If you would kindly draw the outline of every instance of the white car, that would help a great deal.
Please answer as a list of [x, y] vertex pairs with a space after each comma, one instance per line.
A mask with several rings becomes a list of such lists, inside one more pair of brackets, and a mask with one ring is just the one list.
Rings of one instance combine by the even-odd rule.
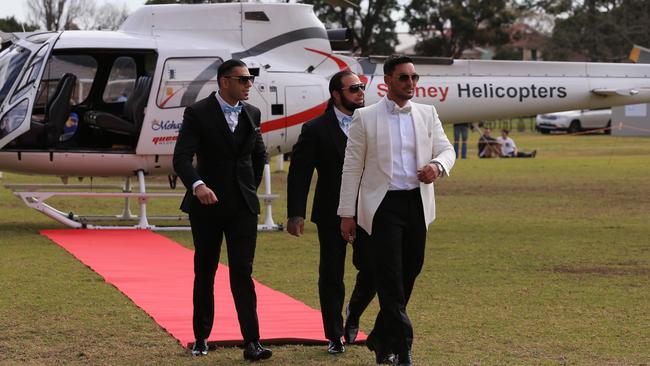
[[604, 109], [588, 110], [576, 110], [552, 113], [544, 114], [538, 114], [536, 118], [536, 129], [542, 133], [546, 134], [552, 131], [566, 131], [569, 133], [575, 133], [583, 130], [600, 129], [608, 128], [603, 131], [606, 135], [611, 133], [611, 108]]

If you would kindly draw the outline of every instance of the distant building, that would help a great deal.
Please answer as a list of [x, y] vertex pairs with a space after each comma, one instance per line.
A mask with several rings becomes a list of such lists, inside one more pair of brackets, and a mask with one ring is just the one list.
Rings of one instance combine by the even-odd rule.
[[[504, 46], [510, 48], [519, 55], [516, 59], [523, 60], [543, 60], [542, 50], [549, 38], [527, 24], [521, 23], [515, 23], [509, 28], [510, 39], [510, 43]], [[463, 50], [460, 59], [490, 60], [494, 58], [496, 51], [496, 47], [488, 45], [475, 45], [474, 47]], [[415, 54], [415, 47], [418, 40], [416, 36], [408, 33], [398, 33], [397, 36], [399, 43], [395, 49], [396, 53], [408, 54], [412, 55]], [[436, 35], [431, 34], [432, 37]]]
[[510, 38], [510, 46], [515, 48], [521, 51], [522, 57], [521, 59], [528, 61], [543, 60], [542, 50], [545, 44], [548, 40], [548, 37], [542, 34], [528, 25], [523, 23], [515, 23], [509, 28]]
[[460, 58], [463, 59], [486, 60], [491, 60], [494, 56], [494, 52], [491, 48], [487, 47], [486, 48], [475, 46], [475, 47], [468, 49], [463, 50]]

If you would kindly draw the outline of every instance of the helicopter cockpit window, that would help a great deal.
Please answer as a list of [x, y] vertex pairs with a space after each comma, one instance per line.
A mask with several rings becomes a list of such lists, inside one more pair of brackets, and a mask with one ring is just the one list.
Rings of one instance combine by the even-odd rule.
[[14, 107], [4, 115], [0, 121], [0, 138], [3, 138], [20, 126], [26, 116], [27, 112], [28, 104], [28, 100], [26, 99], [14, 106]]
[[117, 58], [113, 63], [107, 83], [106, 87], [103, 94], [103, 100], [107, 103], [115, 103], [126, 102], [133, 91], [134, 84], [137, 77], [136, 61], [131, 57], [122, 56]]
[[3, 103], [12, 87], [19, 75], [30, 54], [29, 50], [20, 46], [14, 45], [0, 53], [0, 104]]
[[269, 21], [269, 19], [265, 12], [261, 11], [248, 11], [250, 12], [245, 12], [245, 20], [260, 21]]
[[163, 109], [181, 107], [187, 106], [198, 100], [207, 96], [211, 92], [217, 90], [217, 71], [223, 60], [218, 57], [201, 57], [199, 58], [171, 58], [166, 60], [164, 67], [159, 90], [157, 96], [157, 105]]
[[12, 99], [12, 103], [17, 100], [25, 94], [33, 84], [36, 80], [43, 64], [45, 61], [45, 57], [47, 53], [47, 46], [43, 46], [36, 54], [30, 63], [29, 67], [24, 72], [20, 82], [13, 95]]
[[43, 74], [35, 106], [45, 106], [49, 98], [54, 92], [60, 79], [68, 72], [76, 76], [76, 85], [71, 100], [71, 105], [77, 105], [85, 101], [89, 94], [98, 68], [98, 64], [94, 57], [87, 55], [53, 55], [49, 61]]

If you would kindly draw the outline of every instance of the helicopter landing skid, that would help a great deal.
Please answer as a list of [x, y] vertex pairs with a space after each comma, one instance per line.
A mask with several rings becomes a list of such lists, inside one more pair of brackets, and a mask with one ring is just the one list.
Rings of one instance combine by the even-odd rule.
[[[170, 231], [191, 230], [190, 225], [170, 226], [159, 226], [150, 224], [148, 220], [188, 222], [188, 215], [154, 216], [147, 216], [147, 204], [150, 198], [182, 198], [185, 193], [145, 192], [144, 175], [143, 171], [138, 171], [138, 176], [140, 192], [131, 192], [130, 177], [127, 177], [123, 187], [115, 185], [96, 185], [92, 187], [85, 185], [57, 185], [45, 184], [41, 185], [27, 184], [5, 184], [5, 187], [13, 191], [26, 205], [71, 228], [90, 229], [144, 229], [158, 231]], [[45, 201], [55, 196], [62, 197], [87, 198], [124, 198], [125, 202], [123, 212], [118, 215], [78, 215], [61, 211], [46, 203]], [[258, 225], [258, 231], [282, 231], [284, 227], [280, 224], [274, 224], [272, 217], [272, 203], [279, 196], [270, 193], [270, 171], [267, 163], [265, 170], [265, 177], [266, 193], [257, 196], [264, 202], [266, 209], [265, 222]], [[107, 189], [122, 188], [121, 192], [59, 191], [62, 189], [68, 190], [82, 188]], [[137, 219], [138, 223], [134, 225], [104, 225], [95, 224], [91, 222], [131, 222]], [[130, 199], [137, 199], [139, 204], [139, 215], [132, 214], [129, 205]], [[44, 188], [55, 188], [60, 190], [58, 191], [39, 191]]]

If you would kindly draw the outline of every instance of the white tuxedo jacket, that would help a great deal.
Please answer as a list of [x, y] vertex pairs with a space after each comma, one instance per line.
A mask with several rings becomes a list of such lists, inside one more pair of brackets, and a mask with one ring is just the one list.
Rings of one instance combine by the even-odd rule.
[[[377, 104], [355, 110], [348, 138], [342, 175], [338, 216], [349, 217], [357, 216], [357, 222], [366, 232], [371, 233], [374, 215], [387, 192], [392, 175], [391, 130], [388, 117], [386, 98], [382, 98]], [[444, 167], [445, 175], [449, 175], [455, 161], [455, 151], [444, 132], [435, 107], [411, 102], [416, 142], [416, 159], [418, 169], [434, 161], [438, 162]], [[423, 206], [425, 223], [427, 227], [435, 218], [434, 184], [420, 183], [420, 190]], [[357, 206], [355, 211], [355, 201]]]

